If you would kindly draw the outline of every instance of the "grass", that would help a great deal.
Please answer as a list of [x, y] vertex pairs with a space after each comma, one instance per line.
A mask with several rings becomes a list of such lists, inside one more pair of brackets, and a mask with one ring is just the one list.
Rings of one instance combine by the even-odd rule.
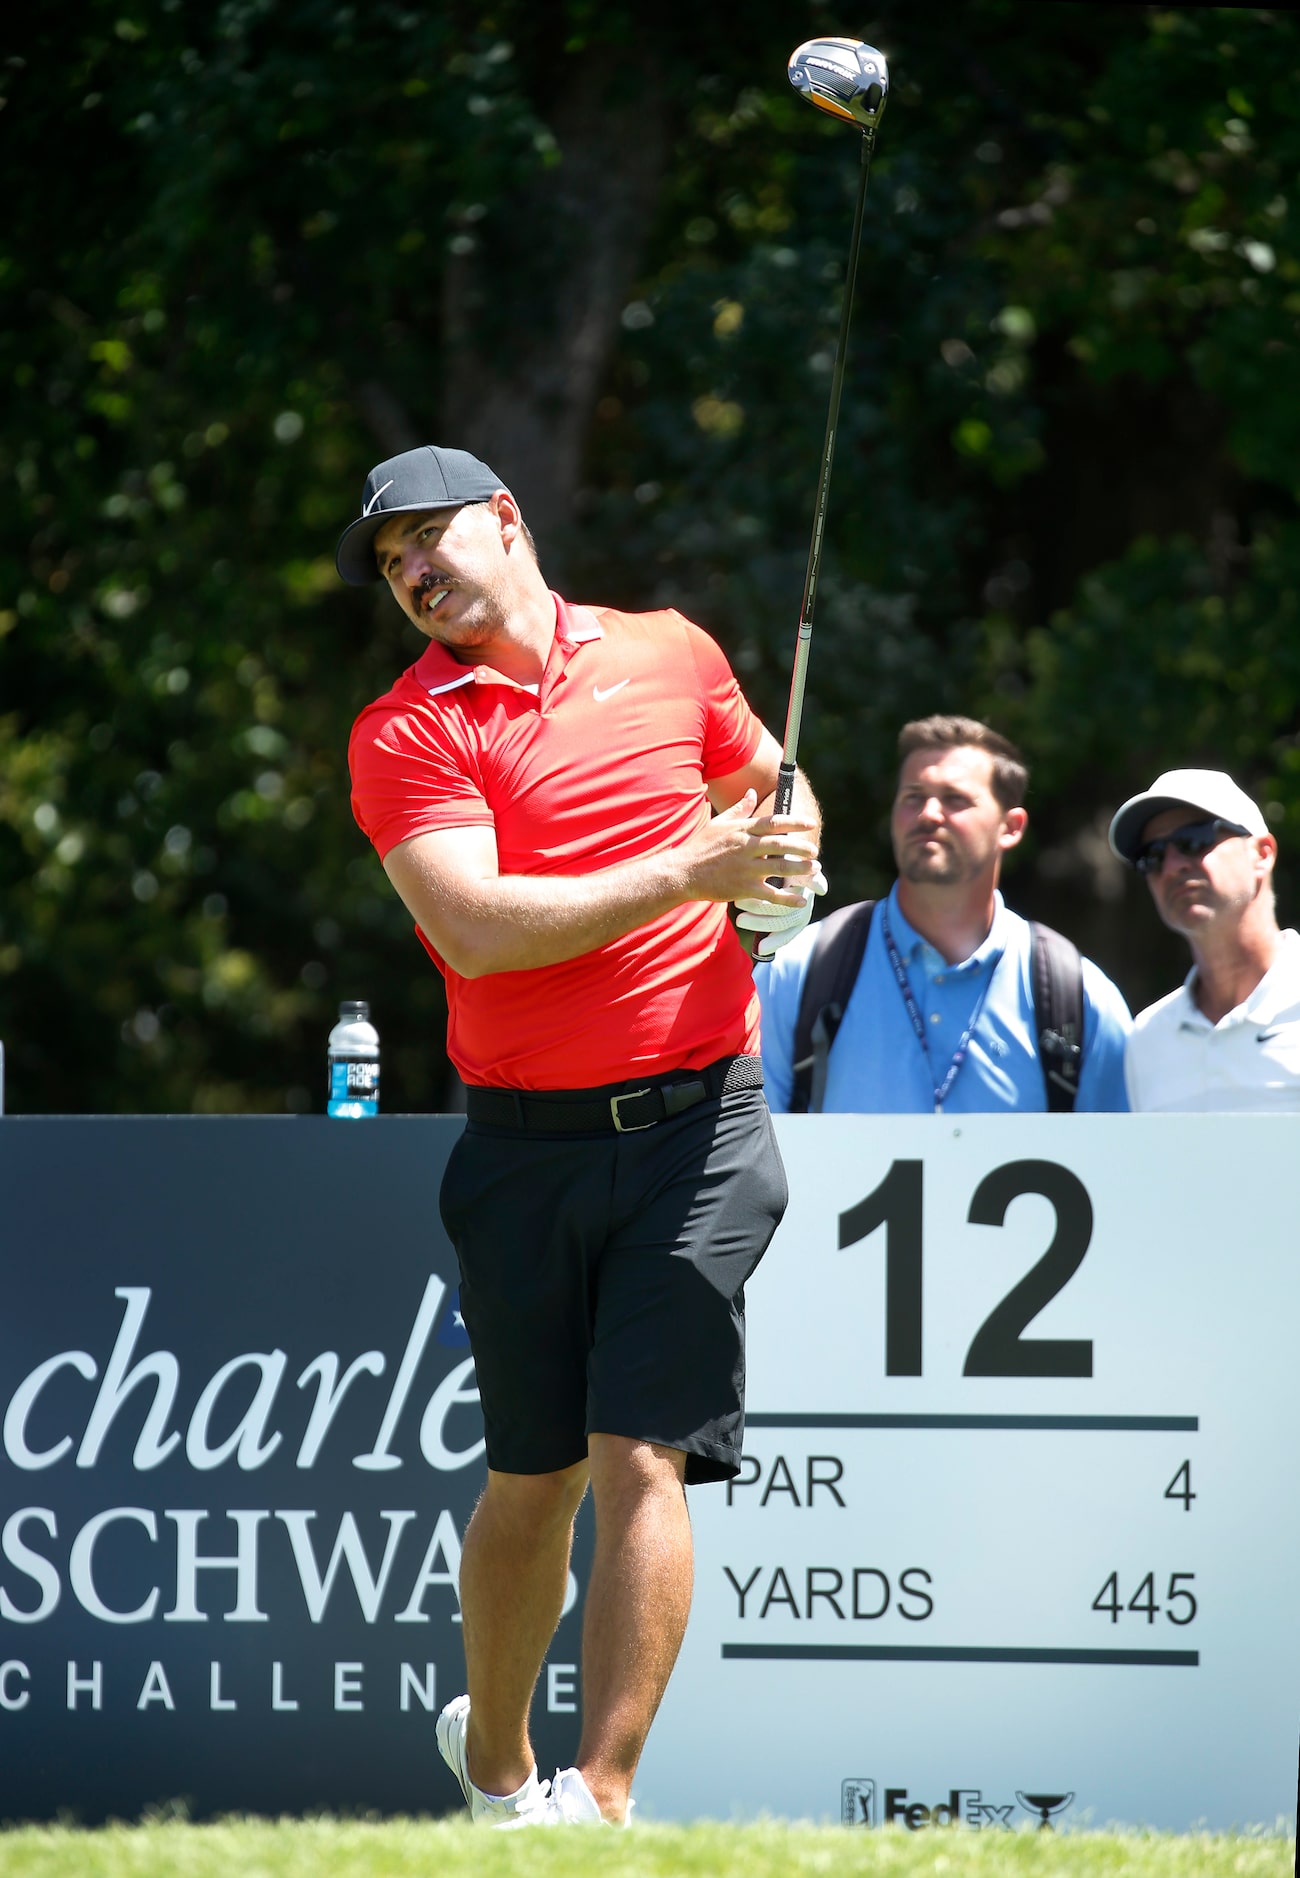
[[860, 1831], [796, 1824], [648, 1826], [626, 1834], [572, 1829], [493, 1833], [461, 1822], [226, 1819], [206, 1826], [157, 1820], [93, 1830], [31, 1825], [0, 1832], [0, 1878], [514, 1878], [729, 1878], [922, 1878], [1006, 1873], [1014, 1878], [1284, 1878], [1295, 1871], [1295, 1839], [1281, 1836], [1188, 1835], [945, 1831]]

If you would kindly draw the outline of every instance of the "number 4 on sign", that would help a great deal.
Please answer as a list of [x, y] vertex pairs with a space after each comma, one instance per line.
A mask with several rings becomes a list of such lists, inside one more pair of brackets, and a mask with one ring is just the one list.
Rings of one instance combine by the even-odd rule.
[[1184, 1510], [1190, 1512], [1191, 1501], [1197, 1497], [1191, 1488], [1190, 1471], [1190, 1460], [1185, 1460], [1165, 1490], [1163, 1498], [1182, 1501]]
[[1149, 1625], [1153, 1623], [1161, 1608], [1156, 1601], [1154, 1586], [1154, 1572], [1148, 1572], [1142, 1580], [1133, 1596], [1129, 1600], [1126, 1608], [1130, 1611], [1145, 1615]]

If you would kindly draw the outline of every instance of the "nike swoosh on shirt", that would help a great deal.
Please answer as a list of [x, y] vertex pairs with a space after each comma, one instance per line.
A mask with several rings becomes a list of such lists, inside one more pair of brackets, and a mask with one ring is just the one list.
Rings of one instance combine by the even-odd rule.
[[597, 701], [604, 701], [620, 690], [631, 681], [628, 677], [606, 689], [593, 685], [593, 698]]
[[1261, 1044], [1271, 1040], [1280, 1035], [1281, 1032], [1279, 1028], [1265, 1030], [1257, 1033], [1256, 1041]]

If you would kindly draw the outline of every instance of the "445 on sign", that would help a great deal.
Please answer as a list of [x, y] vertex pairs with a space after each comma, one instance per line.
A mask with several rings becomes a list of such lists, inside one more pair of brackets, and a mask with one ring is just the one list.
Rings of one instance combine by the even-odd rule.
[[1168, 1621], [1179, 1626], [1188, 1625], [1196, 1618], [1198, 1607], [1194, 1594], [1183, 1586], [1194, 1583], [1195, 1574], [1191, 1572], [1174, 1572], [1170, 1576], [1163, 1606], [1156, 1601], [1155, 1573], [1148, 1570], [1126, 1604], [1123, 1600], [1118, 1571], [1112, 1571], [1093, 1601], [1091, 1609], [1109, 1615], [1112, 1624], [1118, 1623], [1123, 1613], [1143, 1614], [1150, 1626], [1162, 1610]]

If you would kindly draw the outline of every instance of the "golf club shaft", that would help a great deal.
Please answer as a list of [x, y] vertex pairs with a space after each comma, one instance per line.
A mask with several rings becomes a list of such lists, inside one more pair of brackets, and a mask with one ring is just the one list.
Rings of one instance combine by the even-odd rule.
[[845, 277], [838, 338], [833, 369], [828, 416], [815, 507], [813, 527], [797, 636], [782, 755], [774, 804], [775, 814], [789, 814], [792, 802], [818, 576], [844, 376], [855, 283], [859, 258], [866, 191], [875, 137], [874, 131], [864, 131], [858, 193]]

